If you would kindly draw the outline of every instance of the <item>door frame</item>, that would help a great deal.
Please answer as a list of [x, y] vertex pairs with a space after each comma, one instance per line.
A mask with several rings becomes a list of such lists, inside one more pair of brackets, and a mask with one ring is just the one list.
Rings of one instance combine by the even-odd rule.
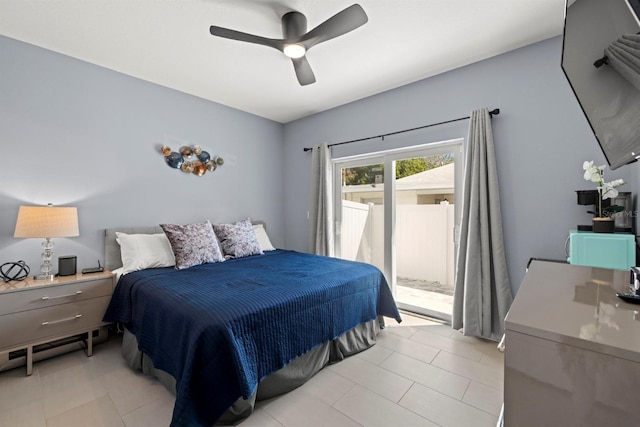
[[[355, 167], [373, 164], [384, 164], [384, 246], [384, 264], [383, 273], [395, 297], [396, 291], [396, 253], [395, 249], [396, 235], [395, 209], [396, 183], [395, 177], [396, 161], [403, 159], [450, 153], [454, 153], [455, 157], [454, 178], [455, 197], [454, 204], [454, 220], [455, 224], [452, 238], [454, 241], [456, 254], [459, 240], [459, 230], [461, 210], [464, 156], [463, 146], [464, 142], [463, 137], [445, 141], [418, 145], [332, 159], [334, 204], [335, 256], [339, 257], [341, 253], [341, 231], [342, 212], [341, 208], [342, 194], [342, 169], [346, 167]], [[442, 314], [426, 309], [398, 302], [398, 307], [403, 308], [433, 317], [438, 317], [451, 323], [451, 314]]]

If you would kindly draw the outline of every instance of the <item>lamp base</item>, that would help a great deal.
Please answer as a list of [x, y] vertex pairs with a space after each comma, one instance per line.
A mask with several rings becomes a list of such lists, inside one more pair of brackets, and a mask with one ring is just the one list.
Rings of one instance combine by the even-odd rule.
[[40, 274], [38, 275], [34, 275], [33, 278], [35, 280], [50, 281], [54, 281], [55, 277], [55, 275], [53, 274]]

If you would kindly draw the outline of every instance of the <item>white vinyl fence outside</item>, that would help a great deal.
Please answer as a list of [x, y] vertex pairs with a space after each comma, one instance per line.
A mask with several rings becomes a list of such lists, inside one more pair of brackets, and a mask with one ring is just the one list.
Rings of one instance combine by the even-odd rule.
[[[396, 256], [397, 276], [417, 280], [435, 281], [453, 287], [454, 281], [454, 205], [412, 205], [396, 205]], [[382, 270], [384, 251], [383, 243], [384, 229], [384, 220], [383, 205], [365, 204], [342, 200], [341, 258], [371, 263]]]

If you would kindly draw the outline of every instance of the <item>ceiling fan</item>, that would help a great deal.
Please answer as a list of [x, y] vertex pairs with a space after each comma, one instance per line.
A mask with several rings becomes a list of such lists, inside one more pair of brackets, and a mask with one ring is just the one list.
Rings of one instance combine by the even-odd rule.
[[277, 39], [267, 38], [216, 26], [210, 26], [210, 33], [215, 36], [268, 46], [279, 50], [292, 60], [295, 72], [300, 85], [307, 85], [316, 82], [315, 76], [305, 56], [306, 51], [317, 44], [345, 34], [361, 26], [367, 22], [368, 18], [363, 8], [358, 4], [354, 4], [331, 17], [313, 29], [307, 32], [307, 19], [302, 13], [295, 11], [289, 12], [281, 17], [283, 35], [283, 39]]

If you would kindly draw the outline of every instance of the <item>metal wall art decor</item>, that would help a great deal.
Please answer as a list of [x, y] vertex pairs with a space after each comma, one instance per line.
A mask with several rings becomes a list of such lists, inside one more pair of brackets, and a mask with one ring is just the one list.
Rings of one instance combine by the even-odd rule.
[[198, 176], [204, 175], [207, 171], [211, 172], [215, 171], [218, 166], [222, 166], [224, 162], [223, 158], [218, 156], [213, 157], [206, 151], [202, 150], [200, 146], [182, 146], [178, 152], [173, 152], [169, 146], [163, 144], [161, 151], [168, 165], [173, 168], [181, 170], [186, 173], [192, 173]]

